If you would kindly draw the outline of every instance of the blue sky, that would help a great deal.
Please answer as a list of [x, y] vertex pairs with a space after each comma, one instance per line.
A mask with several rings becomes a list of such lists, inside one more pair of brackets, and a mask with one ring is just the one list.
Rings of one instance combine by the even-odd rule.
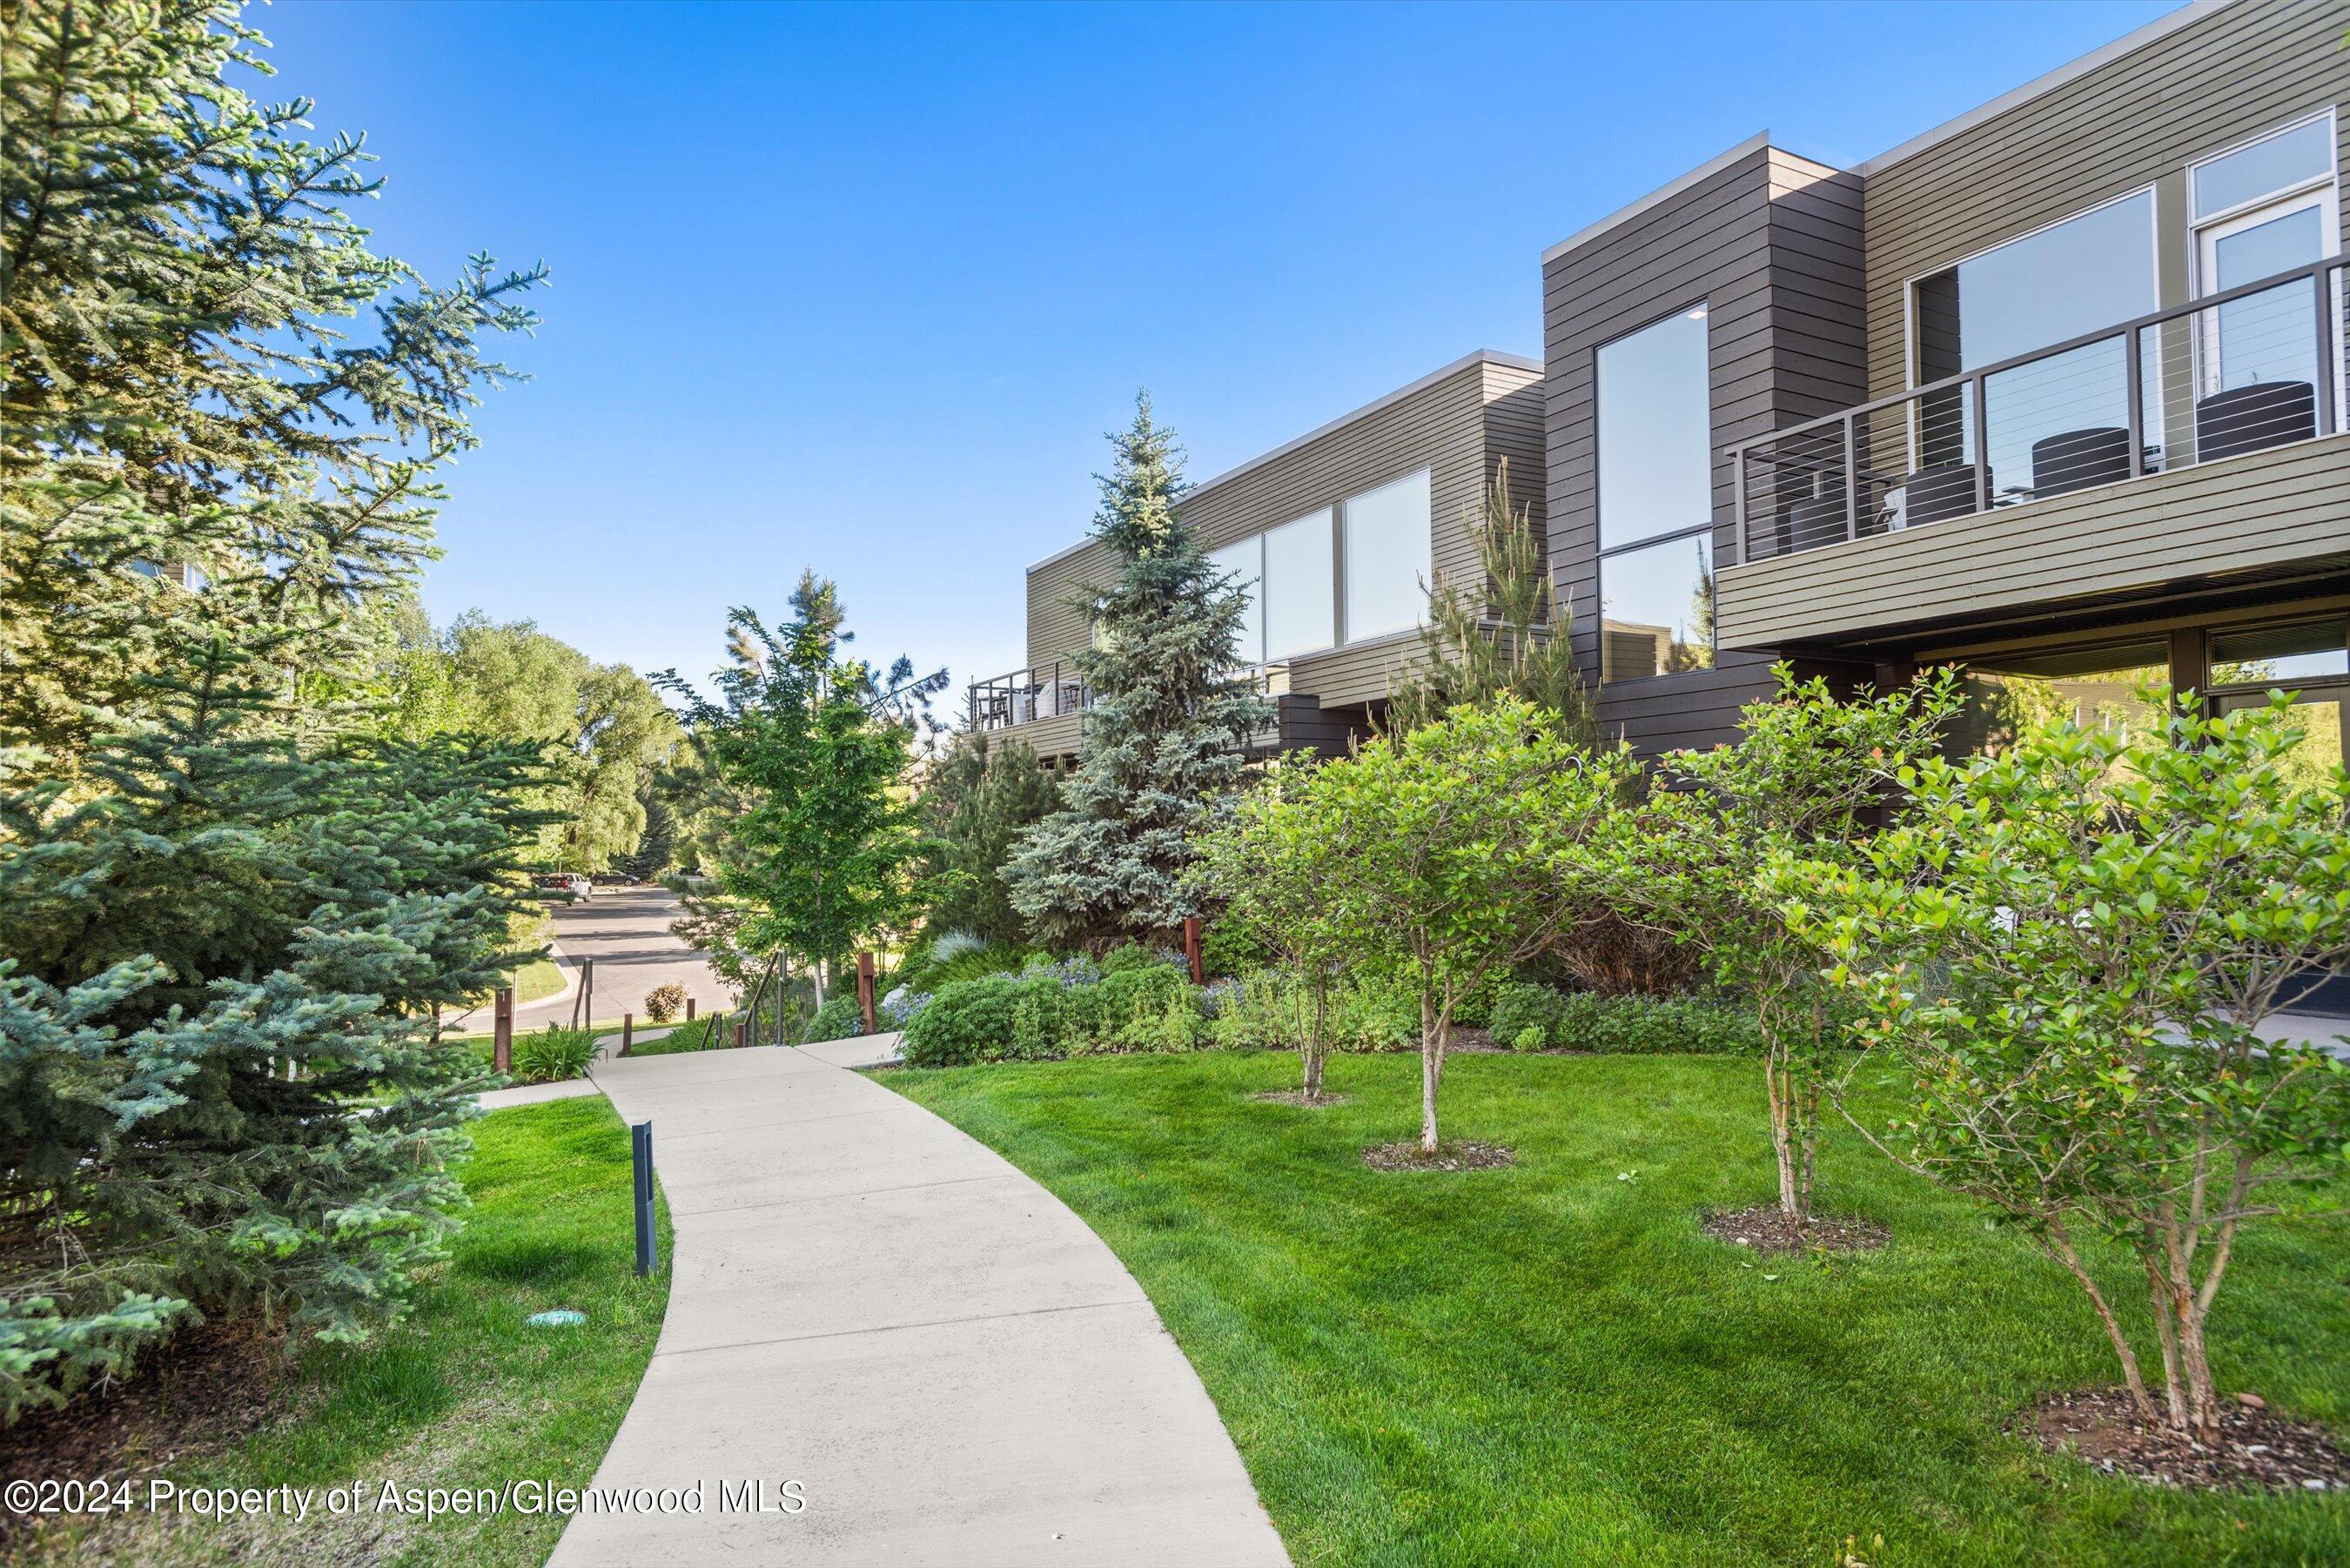
[[314, 96], [319, 130], [366, 130], [388, 188], [368, 211], [383, 249], [445, 279], [473, 249], [553, 266], [541, 333], [505, 356], [535, 379], [493, 396], [478, 420], [484, 444], [458, 467], [425, 601], [438, 621], [469, 607], [537, 622], [599, 659], [702, 675], [719, 661], [727, 605], [778, 611], [804, 564], [838, 580], [863, 652], [951, 667], [957, 683], [1022, 661], [1024, 565], [1083, 535], [1109, 430], [1147, 384], [1202, 479], [1482, 346], [1539, 355], [1541, 249], [1766, 126], [1782, 146], [1836, 164], [1858, 161], [2155, 18], [2168, 3], [1790, 5], [865, 7], [283, 0], [251, 16], [276, 45], [274, 95]]

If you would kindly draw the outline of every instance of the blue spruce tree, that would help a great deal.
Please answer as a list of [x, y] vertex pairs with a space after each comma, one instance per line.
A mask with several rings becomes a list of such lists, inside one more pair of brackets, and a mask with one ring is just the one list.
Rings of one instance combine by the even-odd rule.
[[1115, 457], [1092, 532], [1121, 562], [1117, 579], [1085, 605], [1097, 630], [1095, 646], [1076, 659], [1094, 699], [1085, 719], [1078, 763], [1064, 788], [1064, 805], [1024, 835], [1003, 874], [1013, 904], [1039, 939], [1054, 946], [1101, 949], [1128, 940], [1167, 940], [1199, 906], [1186, 884], [1199, 835], [1227, 810], [1227, 797], [1241, 779], [1248, 738], [1271, 724], [1274, 711], [1237, 658], [1245, 597], [1208, 559], [1180, 514], [1180, 453], [1170, 433], [1155, 423], [1147, 392], [1128, 430], [1112, 437]]

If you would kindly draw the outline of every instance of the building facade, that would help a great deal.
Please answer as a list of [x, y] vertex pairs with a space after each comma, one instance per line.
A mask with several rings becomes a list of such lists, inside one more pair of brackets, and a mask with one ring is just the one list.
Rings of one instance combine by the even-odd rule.
[[[1966, 667], [1971, 698], [1960, 744], [1996, 744], [2003, 727], [2053, 702], [2116, 723], [2134, 720], [2142, 680], [2162, 679], [2233, 706], [2284, 684], [2308, 707], [2313, 759], [2338, 760], [2350, 722], [2350, 433], [2341, 244], [2350, 0], [2203, 0], [1856, 168], [1831, 168], [1753, 138], [1544, 254], [1543, 359], [1478, 353], [1199, 487], [1184, 514], [1256, 597], [1251, 648], [1284, 711], [1265, 747], [1336, 749], [1376, 717], [1394, 673], [1415, 650], [1416, 585], [1474, 566], [1466, 518], [1502, 461], [1545, 533], [1550, 569], [1604, 727], [1647, 753], [1726, 741], [1780, 660], [1846, 687], [1948, 661]], [[1097, 546], [1076, 545], [1029, 569], [1027, 669], [972, 688], [973, 728], [1027, 739], [1047, 759], [1075, 753], [1084, 694], [1067, 660], [1089, 635], [1070, 597], [1105, 565]]]

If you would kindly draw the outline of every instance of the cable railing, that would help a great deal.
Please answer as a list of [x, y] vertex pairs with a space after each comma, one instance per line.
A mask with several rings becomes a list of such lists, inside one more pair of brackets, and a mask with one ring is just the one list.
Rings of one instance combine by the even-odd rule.
[[1957, 518], [2339, 432], [2350, 391], [2344, 382], [2344, 258], [2332, 257], [1733, 445], [1734, 566]]
[[975, 732], [991, 732], [1012, 728], [1041, 719], [1077, 713], [1091, 706], [1092, 695], [1072, 660], [1055, 659], [970, 683], [968, 728]]
[[[1081, 713], [1093, 706], [1094, 695], [1072, 659], [1055, 659], [971, 683], [968, 690], [968, 727], [974, 732], [1000, 732], [1046, 718]], [[1245, 673], [1264, 696], [1276, 698], [1289, 691], [1290, 664], [1277, 661], [1235, 673]]]

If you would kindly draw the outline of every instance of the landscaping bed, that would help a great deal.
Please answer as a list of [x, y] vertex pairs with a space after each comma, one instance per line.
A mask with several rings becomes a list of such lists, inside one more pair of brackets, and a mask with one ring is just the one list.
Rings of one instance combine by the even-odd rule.
[[[186, 1365], [165, 1359], [116, 1400], [81, 1402], [68, 1415], [83, 1439], [26, 1471], [22, 1452], [9, 1452], [8, 1474], [47, 1474], [70, 1459], [76, 1478], [167, 1476], [187, 1486], [366, 1488], [480, 1487], [523, 1476], [576, 1487], [590, 1480], [639, 1385], [666, 1309], [668, 1269], [643, 1282], [632, 1276], [630, 1157], [626, 1127], [600, 1096], [504, 1110], [475, 1124], [476, 1152], [463, 1173], [473, 1204], [448, 1261], [425, 1277], [413, 1317], [365, 1346], [307, 1345], [289, 1367], [274, 1351], [203, 1334]], [[357, 1515], [293, 1522], [279, 1515], [224, 1522], [136, 1513], [98, 1525], [68, 1521], [0, 1546], [0, 1554], [48, 1562], [203, 1563], [231, 1561], [540, 1564], [564, 1525], [556, 1515], [377, 1515], [370, 1507]], [[565, 1330], [527, 1327], [531, 1313], [566, 1307], [586, 1314], [585, 1324]], [[664, 1213], [662, 1257], [671, 1254]]]
[[[2111, 1355], [2077, 1285], [2023, 1241], [1832, 1128], [1820, 1171], [1822, 1211], [1885, 1227], [1892, 1244], [1875, 1251], [1767, 1259], [1705, 1234], [1704, 1219], [1768, 1199], [1774, 1182], [1751, 1059], [1487, 1054], [1456, 1060], [1445, 1074], [1446, 1136], [1509, 1146], [1511, 1168], [1396, 1175], [1366, 1168], [1362, 1153], [1418, 1127], [1418, 1062], [1391, 1054], [1334, 1058], [1328, 1088], [1352, 1099], [1309, 1116], [1249, 1096], [1295, 1085], [1295, 1059], [1276, 1053], [1210, 1053], [893, 1073], [882, 1080], [989, 1143], [1072, 1205], [1131, 1268], [1201, 1374], [1297, 1563], [2315, 1563], [2350, 1558], [2350, 1494], [2302, 1489], [2194, 1491], [2116, 1476], [2008, 1430], [2053, 1394], [2110, 1386]], [[2213, 1350], [2224, 1390], [2256, 1390], [2282, 1420], [2350, 1430], [2350, 1236], [2325, 1223], [2277, 1223], [2241, 1237]], [[2093, 1265], [2134, 1331], [2148, 1335], [2134, 1260], [2100, 1250]]]

